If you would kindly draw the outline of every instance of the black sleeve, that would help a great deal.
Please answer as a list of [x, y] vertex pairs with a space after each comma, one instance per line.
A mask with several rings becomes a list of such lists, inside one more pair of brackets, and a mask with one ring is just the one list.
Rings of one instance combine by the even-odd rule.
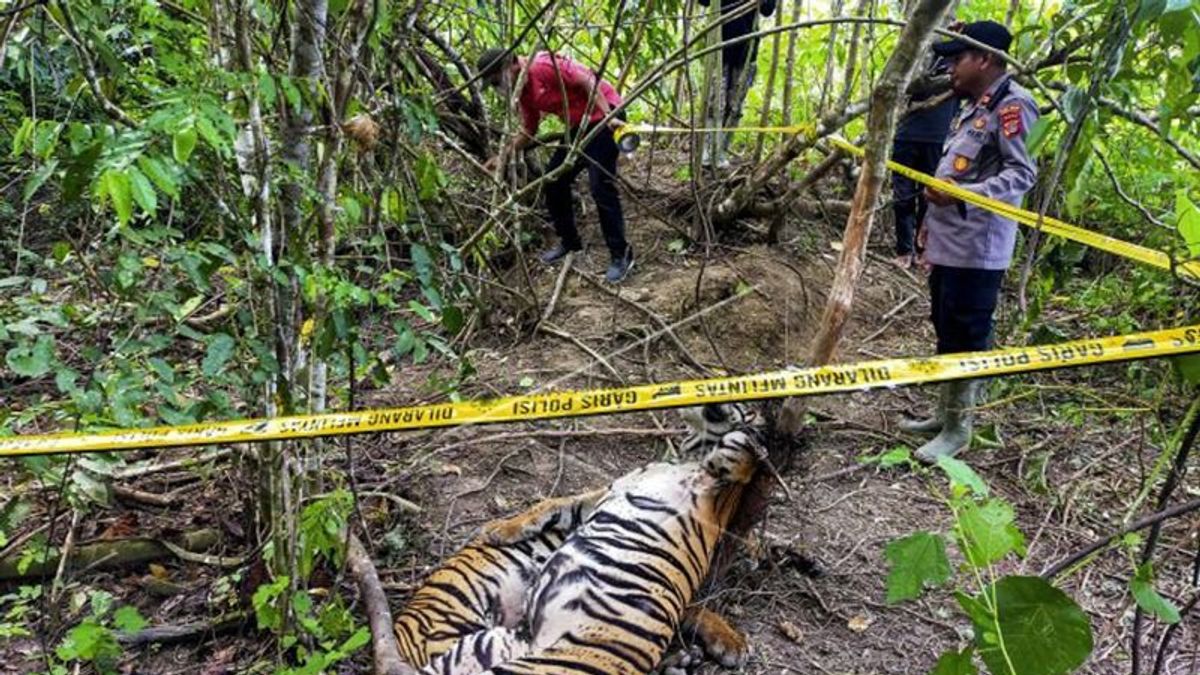
[[708, 7], [710, 3], [709, 0], [699, 0], [699, 3], [701, 6]]
[[763, 17], [770, 16], [775, 12], [777, 0], [760, 0], [760, 12]]

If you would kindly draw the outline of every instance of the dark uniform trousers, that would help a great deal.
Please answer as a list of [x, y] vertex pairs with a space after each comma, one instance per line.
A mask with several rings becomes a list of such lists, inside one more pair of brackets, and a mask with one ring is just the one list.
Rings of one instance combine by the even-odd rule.
[[[892, 176], [896, 241], [896, 255], [908, 255], [915, 253], [914, 242], [915, 232], [918, 225], [923, 219], [928, 205], [923, 193], [922, 185], [895, 172]], [[934, 174], [942, 154], [942, 142], [905, 141], [897, 139], [894, 144], [892, 158], [895, 162], [929, 175]]]
[[991, 346], [991, 337], [993, 333], [993, 314], [997, 304], [1000, 285], [1006, 271], [954, 267], [934, 265], [929, 278], [931, 293], [931, 317], [937, 337], [937, 354], [944, 354], [988, 350]]
[[[569, 169], [548, 184], [545, 191], [547, 207], [555, 229], [564, 247], [569, 250], [580, 250], [582, 245], [575, 220], [572, 185], [576, 177], [586, 168], [588, 172], [590, 189], [597, 208], [600, 224], [607, 246], [614, 259], [622, 257], [626, 251], [625, 227], [622, 208], [616, 184], [617, 163], [619, 152], [612, 130], [606, 127], [598, 132], [582, 150], [582, 155], [576, 157]], [[571, 130], [563, 144], [553, 154], [547, 168], [547, 173], [560, 167], [566, 159], [573, 139], [588, 131], [586, 126]]]

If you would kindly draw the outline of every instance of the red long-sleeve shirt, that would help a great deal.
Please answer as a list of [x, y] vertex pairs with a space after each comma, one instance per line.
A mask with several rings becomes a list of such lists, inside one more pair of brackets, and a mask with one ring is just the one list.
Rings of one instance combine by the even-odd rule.
[[[531, 136], [535, 134], [544, 115], [555, 114], [562, 118], [570, 128], [577, 128], [583, 120], [584, 112], [588, 109], [595, 77], [591, 70], [567, 57], [546, 52], [539, 52], [533, 56], [529, 66], [525, 85], [521, 92], [518, 103], [524, 129]], [[596, 90], [612, 108], [621, 104], [622, 99], [611, 84], [601, 80]], [[605, 116], [596, 105], [592, 105], [588, 120], [594, 123]], [[565, 106], [563, 99], [564, 90], [567, 100]]]

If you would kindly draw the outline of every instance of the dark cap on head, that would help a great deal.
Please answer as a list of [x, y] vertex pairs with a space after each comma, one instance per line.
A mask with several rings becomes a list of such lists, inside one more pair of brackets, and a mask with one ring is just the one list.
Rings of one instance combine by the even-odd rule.
[[489, 48], [482, 53], [477, 60], [476, 64], [478, 77], [486, 79], [496, 74], [511, 61], [512, 55], [509, 50], [502, 48]]
[[[1012, 41], [1012, 35], [1004, 25], [993, 21], [980, 21], [966, 24], [959, 33], [978, 42], [1003, 52], [1007, 53]], [[940, 56], [952, 56], [976, 47], [959, 38], [955, 38], [932, 45], [934, 53]]]

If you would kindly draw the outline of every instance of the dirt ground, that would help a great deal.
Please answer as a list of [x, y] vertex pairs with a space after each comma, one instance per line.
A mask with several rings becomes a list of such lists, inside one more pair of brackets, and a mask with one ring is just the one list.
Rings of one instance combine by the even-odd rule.
[[[728, 230], [710, 250], [678, 251], [678, 221], [665, 220], [670, 195], [651, 186], [672, 185], [671, 166], [665, 164], [647, 181], [641, 169], [628, 177], [640, 187], [625, 200], [637, 263], [634, 274], [615, 290], [598, 283], [607, 260], [589, 199], [580, 222], [589, 249], [574, 261], [553, 313], [535, 333], [512, 331], [516, 310], [500, 304], [492, 314], [493, 327], [478, 327], [467, 347], [478, 376], [460, 393], [467, 396], [651, 382], [698, 376], [697, 363], [713, 373], [740, 373], [800, 363], [817, 324], [835, 261], [839, 222], [788, 221], [783, 245], [767, 248], [754, 230]], [[909, 388], [812, 399], [814, 426], [803, 467], [788, 476], [751, 548], [788, 547], [817, 561], [823, 575], [745, 560], [708, 602], [749, 635], [753, 654], [745, 673], [927, 673], [943, 650], [967, 646], [971, 627], [947, 588], [929, 591], [918, 601], [886, 606], [884, 546], [891, 540], [920, 530], [946, 532], [952, 521], [938, 494], [946, 485], [940, 475], [878, 469], [858, 460], [920, 440], [897, 431], [898, 418], [927, 410], [929, 388]], [[363, 497], [362, 512], [371, 529], [369, 542], [396, 611], [431, 568], [483, 523], [546, 498], [598, 487], [644, 463], [672, 456], [671, 442], [682, 437], [678, 415], [668, 411], [356, 439], [353, 462], [360, 490], [401, 497], [421, 507], [419, 513], [406, 512], [388, 497]], [[1135, 383], [1168, 373], [1162, 362], [1037, 374], [993, 383], [979, 424], [996, 427], [997, 447], [974, 449], [965, 457], [994, 490], [1014, 504], [1030, 551], [1024, 560], [1002, 564], [1001, 571], [1034, 574], [1117, 528], [1160, 450], [1146, 420], [1144, 393]], [[878, 225], [854, 314], [839, 355], [841, 361], [928, 354], [933, 343], [923, 278], [888, 266], [889, 220]], [[1089, 613], [1097, 643], [1085, 673], [1128, 673], [1133, 604], [1126, 586], [1132, 569], [1128, 555], [1113, 549], [1061, 584]], [[131, 672], [173, 672], [184, 664], [205, 664], [200, 672], [215, 673], [267, 656], [260, 640], [225, 636], [198, 650], [193, 646], [154, 648], [129, 661]], [[1156, 563], [1161, 591], [1181, 605], [1198, 592], [1190, 583], [1200, 521], [1195, 514], [1170, 522]], [[364, 393], [361, 407], [400, 405], [426, 400], [429, 369], [404, 368], [389, 388]], [[1200, 673], [1200, 613], [1192, 612], [1174, 635], [1162, 673]], [[139, 601], [148, 618], [169, 619], [208, 597], [202, 579], [185, 598]], [[546, 308], [560, 270], [533, 267], [537, 311]], [[1151, 621], [1147, 650], [1153, 656], [1164, 626]], [[197, 524], [221, 524], [210, 508], [193, 518]], [[1070, 317], [1055, 326], [1068, 335], [1079, 334]], [[349, 673], [368, 666], [361, 660], [342, 669]], [[211, 480], [212, 500], [225, 487]], [[97, 580], [120, 588], [122, 578]], [[668, 324], [680, 344], [662, 333]]]

